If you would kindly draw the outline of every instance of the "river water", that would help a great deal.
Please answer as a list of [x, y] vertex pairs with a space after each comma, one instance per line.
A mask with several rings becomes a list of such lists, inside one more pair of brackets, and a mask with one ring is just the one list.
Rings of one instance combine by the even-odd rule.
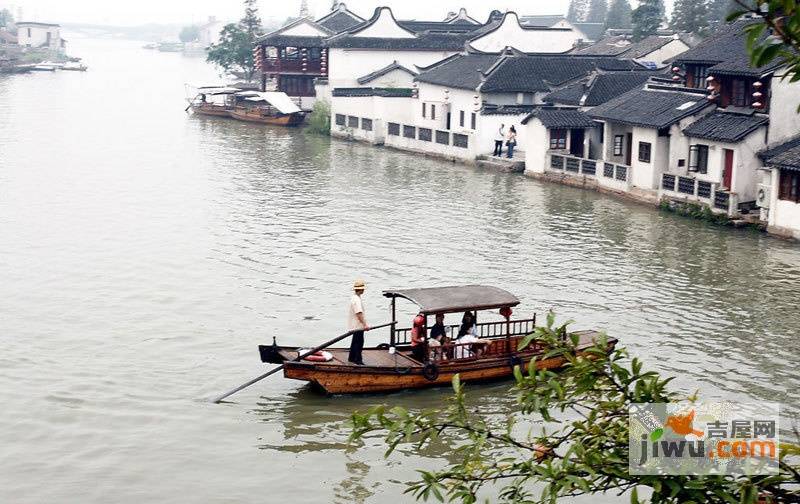
[[[449, 455], [399, 453], [386, 460], [380, 439], [369, 439], [361, 449], [348, 452], [346, 421], [353, 410], [384, 402], [423, 407], [437, 406], [449, 394], [447, 389], [369, 397], [321, 397], [299, 383], [275, 376], [234, 397], [232, 404], [212, 405], [205, 400], [263, 372], [255, 346], [271, 342], [313, 344], [343, 332], [349, 286], [356, 275], [367, 279], [366, 310], [372, 325], [388, 320], [388, 309], [379, 293], [383, 288], [484, 282], [507, 288], [522, 299], [518, 315], [552, 308], [581, 327], [605, 329], [657, 371], [676, 376], [675, 386], [708, 398], [781, 401], [789, 414], [799, 411], [800, 246], [758, 234], [717, 228], [597, 194], [364, 145], [309, 136], [300, 131], [185, 115], [183, 83], [215, 81], [214, 72], [202, 59], [143, 50], [133, 42], [84, 39], [70, 36], [71, 52], [85, 57], [90, 72], [21, 75], [0, 78], [0, 391], [0, 502], [364, 502], [407, 501], [398, 482], [413, 478], [415, 469], [441, 466]], [[483, 411], [499, 415], [514, 410], [505, 383], [469, 387], [469, 399]]]

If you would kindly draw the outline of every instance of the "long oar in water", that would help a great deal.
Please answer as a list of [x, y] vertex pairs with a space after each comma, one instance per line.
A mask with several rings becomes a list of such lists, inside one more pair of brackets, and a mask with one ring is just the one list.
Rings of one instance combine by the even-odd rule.
[[[213, 399], [212, 403], [219, 403], [228, 397], [254, 384], [284, 368], [283, 363], [281, 365], [249, 381], [226, 393]], [[349, 331], [318, 346], [302, 354], [300, 354], [292, 361], [299, 361], [306, 357], [330, 346], [344, 339], [353, 335], [356, 331]], [[397, 321], [392, 322], [369, 328], [369, 331], [395, 325]]]

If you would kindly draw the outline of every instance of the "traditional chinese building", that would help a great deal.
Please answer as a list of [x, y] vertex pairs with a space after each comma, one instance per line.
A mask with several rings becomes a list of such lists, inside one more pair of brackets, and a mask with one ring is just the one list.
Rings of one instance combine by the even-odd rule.
[[259, 39], [255, 48], [256, 66], [261, 75], [262, 90], [278, 90], [286, 93], [290, 96], [300, 98], [303, 108], [310, 108], [316, 95], [315, 88], [315, 78], [328, 78], [329, 58], [326, 39], [364, 22], [362, 18], [347, 9], [345, 3], [338, 3], [332, 11], [316, 21], [303, 17], [273, 32], [266, 34]]

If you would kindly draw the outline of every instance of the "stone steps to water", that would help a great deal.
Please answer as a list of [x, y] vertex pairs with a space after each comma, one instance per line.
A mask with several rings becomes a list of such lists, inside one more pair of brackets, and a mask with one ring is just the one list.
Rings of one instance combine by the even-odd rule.
[[485, 155], [481, 155], [476, 158], [476, 163], [479, 167], [492, 169], [500, 171], [518, 173], [524, 172], [525, 168], [525, 164], [523, 155], [517, 158], [510, 159], [503, 157], [497, 157]]

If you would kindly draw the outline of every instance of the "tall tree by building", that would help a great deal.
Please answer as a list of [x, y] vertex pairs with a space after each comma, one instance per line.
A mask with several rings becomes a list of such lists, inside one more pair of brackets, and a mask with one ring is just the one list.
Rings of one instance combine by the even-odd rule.
[[261, 34], [262, 23], [258, 11], [257, 0], [244, 0], [245, 10], [245, 14], [240, 23], [242, 28], [253, 41]]
[[632, 34], [633, 40], [637, 41], [656, 33], [664, 19], [665, 9], [663, 0], [641, 0], [638, 7], [632, 13], [632, 24], [633, 32]]
[[629, 0], [611, 0], [608, 12], [606, 18], [606, 29], [627, 29], [631, 28], [631, 19], [632, 9]]
[[247, 81], [251, 80], [255, 72], [255, 62], [253, 54], [253, 47], [256, 40], [262, 33], [262, 27], [256, 4], [257, 0], [244, 0], [245, 10], [244, 17], [237, 23], [232, 23], [225, 26], [220, 33], [219, 42], [210, 46], [208, 50], [207, 61], [216, 65], [228, 72], [239, 72]]
[[567, 20], [571, 22], [584, 22], [588, 16], [589, 10], [589, 0], [570, 0], [570, 2], [567, 14]]
[[694, 0], [676, 0], [674, 6], [670, 25], [672, 29], [683, 32], [703, 34], [707, 31], [708, 25], [708, 10], [707, 5], [704, 1]]
[[585, 22], [596, 23], [605, 23], [607, 15], [608, 9], [608, 5], [607, 0], [591, 0], [589, 6], [588, 14]]
[[708, 0], [707, 7], [707, 14], [708, 24], [711, 29], [713, 29], [725, 22], [727, 15], [737, 9], [737, 7], [734, 0]]

